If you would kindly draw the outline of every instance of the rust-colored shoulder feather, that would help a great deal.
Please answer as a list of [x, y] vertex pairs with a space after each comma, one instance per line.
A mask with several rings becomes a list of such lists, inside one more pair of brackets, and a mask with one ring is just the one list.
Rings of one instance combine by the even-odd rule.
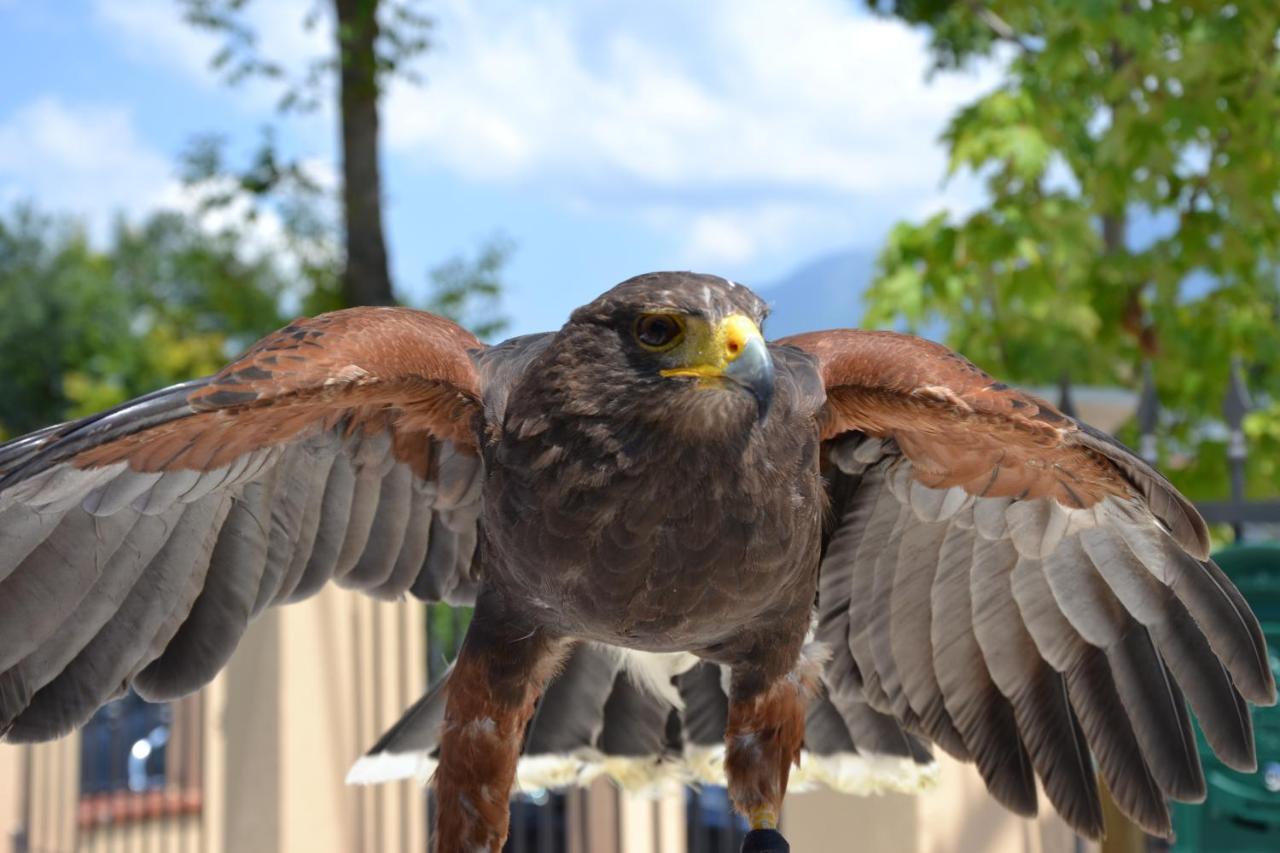
[[1208, 530], [1198, 513], [1160, 474], [1111, 438], [1061, 413], [1052, 404], [1001, 383], [958, 354], [937, 343], [899, 333], [842, 329], [797, 335], [779, 341], [817, 357], [829, 399], [821, 415], [824, 441], [851, 430], [894, 440], [913, 463], [918, 481], [935, 488], [958, 486], [975, 496], [1021, 498], [1050, 497], [1068, 508], [1089, 508], [1104, 498], [1140, 495], [1188, 552], [1201, 560], [1209, 556]]
[[415, 464], [422, 476], [425, 460], [411, 458], [417, 450], [404, 436], [425, 433], [469, 449], [475, 449], [475, 417], [480, 397], [479, 380], [469, 354], [484, 345], [457, 324], [425, 312], [399, 308], [357, 308], [295, 321], [267, 338], [185, 397], [191, 414], [80, 452], [74, 460], [77, 467], [92, 467], [127, 459], [134, 470], [151, 471], [182, 469], [206, 470], [224, 465], [247, 451], [288, 441], [307, 428], [328, 429], [346, 417], [350, 428], [383, 420], [385, 411], [393, 414], [397, 457]]

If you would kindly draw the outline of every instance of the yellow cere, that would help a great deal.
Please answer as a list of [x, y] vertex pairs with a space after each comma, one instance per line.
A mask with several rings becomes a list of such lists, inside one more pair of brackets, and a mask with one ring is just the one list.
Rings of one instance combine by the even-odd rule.
[[719, 323], [712, 334], [706, 334], [706, 330], [690, 328], [690, 339], [684, 348], [690, 356], [689, 363], [683, 367], [660, 370], [662, 376], [686, 376], [713, 378], [721, 376], [727, 365], [738, 357], [750, 341], [763, 337], [753, 321], [744, 315], [736, 314], [727, 317]]

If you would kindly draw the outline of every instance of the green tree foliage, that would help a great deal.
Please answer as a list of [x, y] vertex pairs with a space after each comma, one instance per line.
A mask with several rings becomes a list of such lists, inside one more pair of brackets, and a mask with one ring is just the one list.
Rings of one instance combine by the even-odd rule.
[[[234, 169], [225, 162], [225, 139], [213, 136], [196, 138], [183, 157], [183, 179], [199, 201], [198, 210], [201, 216], [216, 216], [238, 223], [241, 230], [249, 230], [269, 209], [279, 217], [285, 253], [299, 277], [301, 314], [313, 315], [347, 306], [341, 279], [342, 262], [334, 223], [323, 191], [297, 163], [280, 163], [270, 133], [265, 134], [245, 169]], [[427, 298], [416, 305], [464, 325], [483, 340], [493, 340], [508, 327], [508, 319], [501, 314], [502, 273], [515, 247], [511, 240], [500, 234], [482, 241], [472, 257], [457, 254], [429, 271]]]
[[[265, 79], [280, 88], [279, 108], [282, 113], [315, 111], [329, 94], [329, 81], [336, 76], [336, 104], [340, 127], [345, 257], [341, 275], [342, 299], [347, 305], [392, 304], [394, 300], [382, 221], [382, 183], [379, 157], [380, 101], [388, 80], [395, 75], [416, 79], [410, 63], [427, 50], [432, 21], [421, 9], [421, 0], [317, 0], [299, 23], [307, 31], [314, 30], [330, 10], [334, 25], [333, 53], [316, 57], [294, 76], [262, 50], [260, 35], [246, 22], [245, 12], [250, 0], [178, 0], [189, 24], [221, 35], [224, 46], [211, 58], [211, 67], [233, 86], [251, 78]], [[269, 136], [264, 145], [267, 157], [259, 156], [242, 177], [268, 179], [256, 191], [261, 194], [272, 190], [271, 179], [289, 179], [293, 166], [262, 171], [264, 159], [275, 165], [278, 158]]]
[[[270, 57], [270, 34], [260, 35], [245, 19], [250, 0], [178, 0], [188, 24], [221, 35], [224, 45], [211, 59], [211, 68], [231, 86], [256, 78], [278, 88], [280, 113], [312, 112], [333, 95], [341, 122], [343, 186], [340, 209], [333, 217], [324, 212], [328, 199], [299, 163], [281, 155], [274, 133], [268, 128], [245, 165], [233, 165], [226, 156], [226, 140], [215, 135], [195, 139], [183, 158], [186, 183], [202, 189], [206, 210], [224, 210], [250, 199], [249, 218], [270, 207], [281, 215], [290, 247], [311, 287], [303, 312], [313, 314], [351, 305], [392, 303], [398, 297], [388, 271], [382, 224], [382, 196], [377, 144], [380, 128], [378, 107], [388, 82], [394, 77], [420, 82], [412, 63], [429, 49], [433, 23], [420, 0], [315, 0], [299, 25], [312, 32], [329, 13], [335, 23], [334, 53], [316, 57], [294, 74]], [[500, 333], [508, 323], [498, 312], [502, 270], [514, 247], [503, 237], [483, 242], [473, 260], [458, 255], [429, 272], [430, 292], [424, 307], [462, 323], [486, 340]], [[340, 240], [346, 252], [336, 251]]]
[[944, 138], [950, 154], [950, 172], [971, 171], [984, 179], [988, 199], [964, 218], [943, 215], [894, 227], [869, 296], [868, 323], [912, 328], [944, 326], [949, 343], [1001, 377], [1043, 384], [1069, 374], [1074, 382], [1137, 387], [1144, 361], [1151, 363], [1166, 418], [1162, 461], [1180, 485], [1195, 497], [1221, 497], [1226, 490], [1225, 442], [1219, 416], [1232, 357], [1242, 359], [1259, 410], [1246, 423], [1252, 442], [1249, 484], [1255, 495], [1280, 491], [1280, 165], [1280, 5], [1268, 0], [1221, 2], [1145, 0], [990, 0], [901, 0], [870, 5], [929, 29], [938, 74], [993, 55], [1007, 64], [999, 86], [953, 116]]
[[299, 289], [296, 277], [267, 252], [248, 252], [243, 234], [230, 229], [213, 234], [188, 217], [170, 213], [157, 214], [135, 228], [118, 222], [107, 249], [95, 250], [77, 225], [20, 207], [0, 219], [0, 364], [0, 434], [17, 435], [53, 422], [97, 411], [159, 387], [213, 372], [258, 337], [284, 323], [280, 306]]
[[456, 256], [431, 270], [429, 274], [431, 289], [424, 308], [451, 319], [467, 328], [483, 340], [490, 341], [499, 336], [508, 326], [508, 320], [500, 313], [499, 304], [502, 289], [501, 274], [514, 246], [506, 237], [496, 236], [482, 243], [474, 257]]

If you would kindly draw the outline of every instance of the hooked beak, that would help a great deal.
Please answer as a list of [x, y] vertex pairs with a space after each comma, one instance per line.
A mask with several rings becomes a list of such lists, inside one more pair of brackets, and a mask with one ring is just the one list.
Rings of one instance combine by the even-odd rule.
[[758, 420], [764, 420], [768, 413], [773, 397], [775, 385], [775, 368], [765, 342], [757, 330], [754, 337], [749, 338], [740, 348], [736, 357], [731, 360], [724, 370], [724, 377], [743, 387], [751, 393], [757, 402]]
[[756, 400], [758, 420], [763, 420], [768, 412], [773, 398], [775, 383], [775, 368], [766, 344], [756, 324], [748, 317], [739, 314], [726, 317], [713, 329], [707, 329], [692, 343], [690, 363], [686, 366], [662, 370], [663, 376], [689, 376], [704, 379], [722, 379], [730, 381], [749, 391]]

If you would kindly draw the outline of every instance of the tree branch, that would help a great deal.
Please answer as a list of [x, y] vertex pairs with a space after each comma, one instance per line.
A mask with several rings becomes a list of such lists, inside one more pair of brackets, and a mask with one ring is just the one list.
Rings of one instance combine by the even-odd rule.
[[1016, 45], [1025, 53], [1038, 53], [1037, 49], [1021, 35], [1003, 18], [987, 6], [979, 2], [972, 1], [967, 4], [970, 9], [987, 27], [998, 40]]

